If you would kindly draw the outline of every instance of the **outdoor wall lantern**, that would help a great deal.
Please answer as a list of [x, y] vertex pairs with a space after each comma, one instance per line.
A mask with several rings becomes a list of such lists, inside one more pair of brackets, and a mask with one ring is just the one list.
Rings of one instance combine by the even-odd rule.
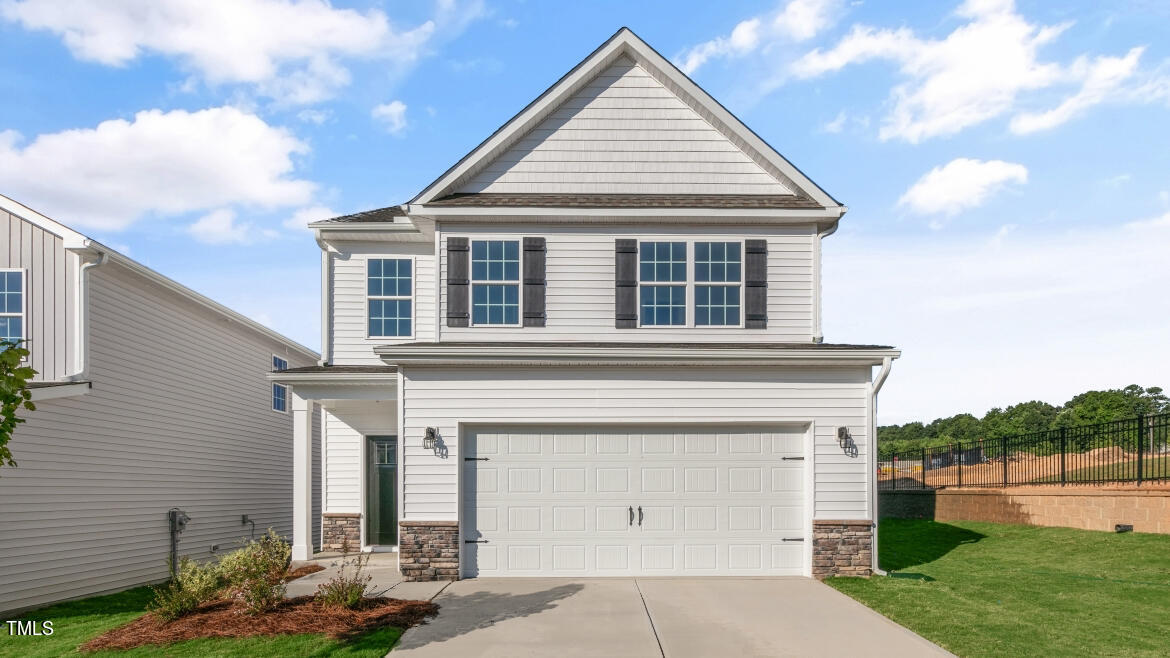
[[423, 438], [422, 445], [423, 449], [433, 450], [436, 448], [437, 442], [437, 430], [433, 427], [427, 427]]
[[848, 428], [843, 426], [837, 428], [837, 438], [839, 447], [843, 448], [852, 442], [852, 438]]

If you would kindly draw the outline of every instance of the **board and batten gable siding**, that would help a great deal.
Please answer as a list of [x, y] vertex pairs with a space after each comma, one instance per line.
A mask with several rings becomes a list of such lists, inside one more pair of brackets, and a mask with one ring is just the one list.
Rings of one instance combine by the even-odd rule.
[[30, 351], [29, 365], [37, 371], [36, 381], [53, 381], [73, 374], [75, 357], [74, 332], [76, 308], [76, 281], [78, 258], [65, 250], [62, 238], [16, 215], [0, 210], [0, 269], [23, 269], [25, 273], [25, 336], [29, 342], [25, 345]]
[[636, 193], [729, 194], [792, 194], [792, 190], [771, 175], [685, 102], [630, 58], [623, 57], [589, 82], [516, 143], [457, 189], [462, 193]]
[[[458, 423], [501, 424], [649, 424], [676, 425], [688, 423], [814, 424], [814, 454], [805, 458], [814, 473], [814, 518], [869, 519], [868, 454], [868, 367], [838, 368], [574, 368], [570, 367], [506, 368], [404, 367], [403, 411], [404, 454], [403, 520], [456, 520], [458, 505], [458, 479], [463, 460], [459, 452]], [[441, 458], [420, 445], [427, 426], [437, 428], [450, 453]], [[837, 427], [848, 427], [858, 451], [850, 455], [837, 444]]]
[[[365, 436], [380, 435], [398, 435], [397, 402], [392, 400], [339, 400], [330, 402], [325, 413], [326, 424], [325, 441], [325, 488], [324, 511], [328, 513], [363, 513], [362, 482], [364, 475], [363, 449], [362, 444]], [[415, 473], [407, 473], [402, 476], [408, 479], [414, 477]]]
[[[721, 228], [649, 226], [645, 227], [461, 226], [443, 226], [440, 256], [442, 279], [440, 287], [441, 317], [446, 317], [446, 239], [450, 236], [521, 239], [524, 235], [546, 237], [546, 327], [448, 327], [444, 321], [440, 329], [442, 341], [530, 340], [535, 341], [563, 340], [568, 341], [623, 340], [714, 342], [811, 342], [815, 324], [813, 251], [818, 240], [813, 226]], [[641, 240], [719, 240], [766, 239], [768, 244], [767, 329], [700, 327], [616, 329], [615, 324], [615, 243], [616, 238], [633, 238]]]
[[[382, 361], [372, 352], [374, 346], [412, 340], [435, 341], [435, 308], [433, 243], [379, 243], [350, 243], [340, 245], [340, 253], [331, 254], [332, 272], [332, 309], [331, 362], [340, 365], [381, 365]], [[371, 258], [390, 258], [409, 257], [415, 259], [414, 285], [414, 337], [402, 339], [368, 336], [367, 295], [367, 261]]]
[[[271, 411], [271, 384], [266, 380], [274, 353], [288, 359], [290, 366], [312, 365], [310, 357], [111, 263], [90, 271], [90, 348], [92, 389], [86, 395], [42, 401], [18, 428], [10, 445], [19, 466], [0, 476], [0, 556], [0, 611], [27, 607], [166, 579], [169, 544], [167, 510], [178, 506], [192, 517], [179, 545], [179, 554], [202, 560], [232, 550], [253, 528], [240, 522], [244, 513], [254, 520], [256, 537], [269, 527], [291, 537], [293, 504], [292, 414]], [[320, 517], [320, 470], [314, 474], [314, 513]], [[320, 430], [312, 437], [315, 462], [320, 462]], [[319, 546], [319, 523], [314, 519], [313, 540]]]

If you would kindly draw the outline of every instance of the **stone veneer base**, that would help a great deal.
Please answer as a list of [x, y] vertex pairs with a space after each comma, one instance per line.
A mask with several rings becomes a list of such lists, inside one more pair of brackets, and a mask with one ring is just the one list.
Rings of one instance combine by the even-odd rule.
[[832, 576], [844, 576], [867, 577], [871, 575], [873, 527], [873, 522], [866, 520], [813, 520], [813, 541], [812, 574], [817, 580]]
[[344, 542], [348, 541], [349, 551], [356, 552], [361, 551], [361, 514], [353, 513], [324, 513], [322, 517], [322, 551], [342, 551]]
[[399, 532], [399, 567], [405, 581], [459, 580], [459, 536], [458, 521], [401, 521]]

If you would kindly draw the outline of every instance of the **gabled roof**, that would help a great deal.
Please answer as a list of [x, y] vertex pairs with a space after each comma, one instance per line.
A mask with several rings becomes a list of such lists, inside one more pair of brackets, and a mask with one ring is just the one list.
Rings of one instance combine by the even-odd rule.
[[[506, 204], [501, 197], [474, 202], [467, 197], [479, 197], [483, 194], [456, 195], [467, 182], [515, 145], [548, 118], [569, 99], [619, 60], [628, 58], [680, 99], [784, 187], [794, 192], [792, 202], [803, 205], [777, 206], [786, 208], [805, 207], [845, 210], [843, 206], [817, 185], [670, 62], [627, 28], [623, 28], [414, 198], [411, 204], [434, 205], [478, 204], [482, 206], [524, 205], [549, 207], [548, 198], [540, 195], [511, 195]], [[562, 196], [557, 202], [565, 207], [580, 207], [602, 201], [601, 195], [575, 195]], [[716, 202], [706, 195], [650, 195], [660, 197], [673, 196], [673, 199], [657, 198], [667, 208], [684, 201], [707, 204]], [[652, 199], [647, 199], [645, 207], [651, 207]], [[713, 207], [739, 207], [721, 205]]]
[[392, 222], [397, 217], [405, 217], [407, 214], [401, 205], [360, 212], [318, 221], [310, 225], [322, 224], [341, 223], [371, 223]]
[[524, 207], [565, 208], [692, 208], [696, 207], [737, 209], [750, 208], [798, 209], [818, 209], [822, 206], [808, 197], [796, 195], [730, 194], [546, 194], [540, 193], [520, 194], [477, 193], [473, 194], [452, 194], [430, 202], [429, 207]]

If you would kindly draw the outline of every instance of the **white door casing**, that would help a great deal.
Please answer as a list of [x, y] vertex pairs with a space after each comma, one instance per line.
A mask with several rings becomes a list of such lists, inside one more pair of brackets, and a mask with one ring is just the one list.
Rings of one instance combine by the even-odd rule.
[[811, 522], [808, 516], [806, 445], [809, 427], [722, 424], [663, 426], [540, 426], [524, 425], [464, 427], [462, 439], [461, 569], [463, 576], [669, 576], [673, 575], [754, 576], [807, 575]]

